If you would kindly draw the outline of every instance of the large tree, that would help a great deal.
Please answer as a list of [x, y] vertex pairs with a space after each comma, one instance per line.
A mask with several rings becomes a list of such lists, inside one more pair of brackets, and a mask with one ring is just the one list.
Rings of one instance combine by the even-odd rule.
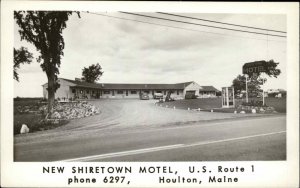
[[31, 63], [33, 58], [32, 53], [29, 52], [26, 47], [22, 47], [18, 49], [15, 49], [14, 47], [14, 64], [13, 69], [14, 79], [17, 81], [19, 81], [19, 77], [17, 71], [20, 67], [21, 64], [29, 64]]
[[93, 83], [98, 80], [99, 80], [103, 73], [102, 68], [99, 64], [98, 62], [97, 64], [93, 64], [90, 66], [86, 68], [85, 66], [83, 70], [82, 71], [82, 77], [83, 75], [82, 79], [86, 81], [86, 82]]
[[[246, 77], [243, 75], [239, 75], [232, 81], [232, 85], [234, 88], [234, 93], [238, 95], [242, 93], [242, 91], [245, 91], [246, 89]], [[250, 77], [252, 78], [248, 78], [248, 83], [247, 81], [248, 88], [248, 92], [251, 94], [256, 94], [260, 89], [260, 85], [261, 85], [263, 80], [259, 78], [258, 78]]]
[[265, 61], [265, 64], [267, 68], [265, 72], [265, 74], [269, 76], [269, 77], [273, 77], [277, 78], [281, 73], [281, 70], [277, 68], [277, 67], [279, 63], [274, 62], [274, 60], [272, 59], [268, 61]]
[[[257, 73], [257, 75], [251, 74], [248, 75], [248, 83], [247, 81], [248, 87], [248, 91], [250, 94], [257, 94], [260, 90], [260, 85], [261, 85], [267, 81], [267, 79], [266, 78], [262, 78], [262, 74], [264, 74], [270, 77], [274, 77], [276, 78], [280, 75], [281, 71], [281, 70], [277, 68], [277, 67], [279, 63], [274, 62], [274, 60], [271, 60], [267, 61], [262, 61], [264, 64], [264, 72]], [[244, 75], [238, 75], [232, 82], [232, 87], [233, 85], [236, 94], [240, 94], [243, 89], [245, 92], [246, 88], [246, 76]]]
[[25, 40], [34, 45], [39, 53], [38, 61], [41, 65], [42, 70], [46, 73], [48, 80], [48, 113], [52, 113], [53, 106], [55, 97], [55, 92], [59, 85], [57, 82], [57, 76], [59, 73], [59, 69], [61, 62], [61, 58], [63, 55], [63, 50], [65, 45], [63, 36], [62, 31], [67, 27], [66, 23], [69, 17], [73, 13], [70, 11], [14, 11], [14, 17], [19, 27], [19, 33], [21, 37], [21, 40]]

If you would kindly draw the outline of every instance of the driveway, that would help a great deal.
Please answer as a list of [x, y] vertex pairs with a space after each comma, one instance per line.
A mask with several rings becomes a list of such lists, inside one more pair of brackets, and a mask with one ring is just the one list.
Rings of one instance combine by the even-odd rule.
[[67, 125], [50, 130], [37, 132], [24, 135], [19, 135], [15, 136], [15, 143], [26, 142], [38, 142], [42, 139], [50, 139], [48, 140], [65, 138], [69, 136], [73, 137], [74, 135], [81, 136], [85, 136], [92, 134], [114, 131], [126, 131], [130, 129], [138, 129], [167, 126], [176, 126], [197, 123], [205, 121], [247, 117], [256, 116], [259, 115], [245, 114], [221, 113], [201, 112], [176, 109], [161, 107], [155, 105], [155, 100], [120, 99], [119, 99], [105, 99], [101, 100], [93, 100], [88, 102], [100, 108], [101, 113], [94, 116], [84, 118], [71, 120]]

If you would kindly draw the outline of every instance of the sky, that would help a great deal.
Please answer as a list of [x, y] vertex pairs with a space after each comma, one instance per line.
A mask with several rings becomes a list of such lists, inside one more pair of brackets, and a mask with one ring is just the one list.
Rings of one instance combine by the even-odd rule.
[[[264, 86], [265, 89], [286, 89], [286, 38], [238, 32], [200, 26], [142, 17], [115, 12], [99, 12], [99, 15], [81, 12], [81, 19], [74, 13], [67, 22], [67, 27], [63, 32], [65, 43], [64, 55], [61, 60], [60, 73], [58, 77], [70, 79], [80, 78], [82, 74], [82, 69], [96, 63], [100, 64], [104, 73], [98, 82], [103, 83], [176, 83], [194, 81], [203, 86], [211, 85], [220, 90], [222, 86], [231, 86], [233, 79], [242, 73], [242, 67], [244, 63], [262, 60], [273, 60], [279, 63], [278, 67], [282, 72], [278, 78], [269, 78]], [[223, 22], [276, 30], [286, 31], [286, 15], [224, 14], [179, 14], [192, 17]], [[20, 82], [14, 81], [14, 97], [42, 97], [42, 84], [47, 82], [46, 74], [42, 70], [39, 63], [34, 59], [30, 65], [22, 65], [18, 71]], [[245, 28], [236, 27], [164, 15], [156, 13], [141, 13], [141, 14], [201, 24], [266, 33], [266, 31], [252, 30]], [[14, 34], [14, 47], [18, 48], [22, 46], [27, 47], [36, 59], [39, 55], [34, 46], [26, 41], [21, 41], [18, 31], [18, 27], [15, 23]], [[284, 34], [269, 32], [269, 34]]]

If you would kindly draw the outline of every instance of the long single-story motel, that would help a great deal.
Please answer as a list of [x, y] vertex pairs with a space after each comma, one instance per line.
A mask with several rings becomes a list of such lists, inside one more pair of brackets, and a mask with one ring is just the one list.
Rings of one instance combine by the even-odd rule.
[[[147, 93], [151, 96], [154, 96], [154, 93], [162, 93], [165, 97], [170, 90], [172, 93], [171, 97], [176, 98], [184, 98], [186, 93], [190, 93], [194, 94], [200, 98], [216, 97], [216, 93], [218, 90], [212, 86], [201, 86], [194, 81], [181, 83], [171, 84], [135, 84], [113, 83], [88, 83], [83, 81], [79, 79], [71, 80], [70, 79], [58, 78], [58, 82], [61, 86], [56, 90], [55, 98], [64, 99], [68, 99], [72, 98], [79, 99], [89, 99], [112, 98], [139, 98], [140, 93]], [[47, 92], [48, 83], [42, 84], [43, 90], [43, 97], [46, 98], [48, 97], [48, 90]]]

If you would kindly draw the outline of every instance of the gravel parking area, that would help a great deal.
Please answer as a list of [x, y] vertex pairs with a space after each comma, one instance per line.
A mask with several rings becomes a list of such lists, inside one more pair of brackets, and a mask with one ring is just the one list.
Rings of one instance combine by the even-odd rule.
[[192, 111], [161, 107], [155, 105], [156, 100], [103, 100], [101, 101], [94, 101], [93, 104], [99, 107], [102, 113], [99, 117], [100, 117], [101, 127], [113, 126], [124, 127], [128, 127], [159, 126], [171, 124], [183, 124], [196, 122], [204, 120], [210, 120], [231, 118], [249, 116], [244, 114], [213, 113], [209, 112], [202, 112]]

